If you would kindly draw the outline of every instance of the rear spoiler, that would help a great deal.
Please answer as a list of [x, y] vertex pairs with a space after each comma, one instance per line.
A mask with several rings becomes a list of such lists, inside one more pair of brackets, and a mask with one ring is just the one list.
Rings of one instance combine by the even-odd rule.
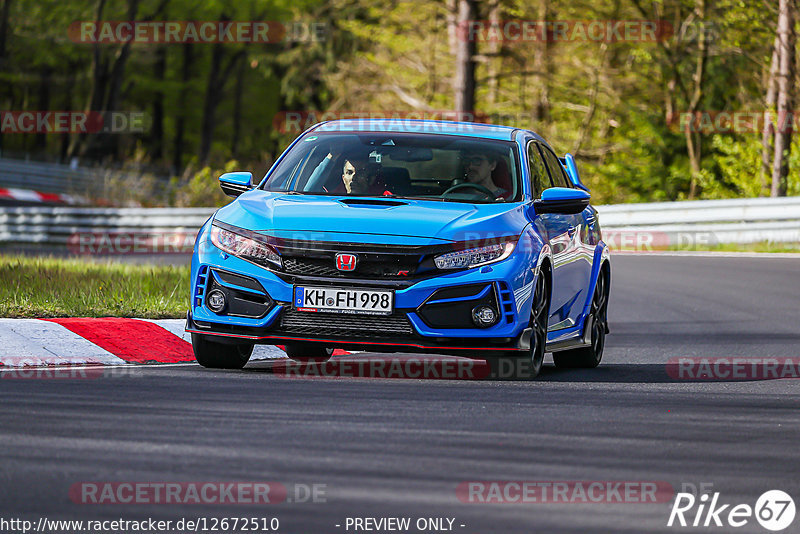
[[563, 158], [559, 158], [560, 162], [565, 169], [572, 182], [575, 186], [588, 192], [589, 192], [589, 188], [582, 183], [572, 154], [567, 153]]

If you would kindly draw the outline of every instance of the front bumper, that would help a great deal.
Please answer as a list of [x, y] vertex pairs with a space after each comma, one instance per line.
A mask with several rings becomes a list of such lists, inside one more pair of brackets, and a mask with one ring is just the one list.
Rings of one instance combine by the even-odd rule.
[[457, 338], [387, 337], [380, 340], [352, 337], [298, 336], [276, 330], [267, 330], [256, 328], [195, 321], [189, 311], [185, 329], [188, 333], [213, 336], [217, 342], [239, 344], [243, 342], [259, 344], [278, 345], [301, 343], [353, 351], [427, 353], [432, 353], [465, 356], [506, 354], [515, 353], [528, 350], [525, 331], [515, 338], [495, 338], [471, 339]]
[[[364, 350], [376, 352], [425, 352], [467, 355], [472, 352], [483, 354], [490, 352], [506, 353], [527, 350], [526, 331], [530, 314], [530, 288], [533, 282], [532, 258], [527, 254], [514, 254], [504, 261], [478, 268], [455, 272], [443, 272], [427, 278], [401, 281], [378, 277], [367, 279], [333, 279], [326, 277], [287, 275], [226, 254], [215, 247], [201, 233], [192, 262], [192, 298], [185, 331], [195, 334], [214, 336], [221, 342], [250, 342], [266, 344], [311, 343], [350, 350]], [[388, 316], [354, 315], [302, 312], [292, 306], [295, 286], [320, 286], [389, 289], [394, 290], [394, 312]], [[471, 311], [478, 303], [491, 305], [498, 313], [497, 322], [488, 328], [479, 328], [472, 323]], [[211, 310], [206, 299], [211, 290], [222, 291], [234, 305], [218, 314]]]

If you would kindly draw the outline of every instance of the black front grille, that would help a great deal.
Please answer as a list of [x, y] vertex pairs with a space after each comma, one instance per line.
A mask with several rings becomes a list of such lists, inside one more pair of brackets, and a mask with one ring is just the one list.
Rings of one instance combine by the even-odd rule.
[[[436, 255], [453, 250], [449, 244], [419, 246], [347, 243], [289, 240], [276, 240], [275, 247], [282, 258], [282, 268], [277, 271], [292, 276], [301, 276], [340, 279], [368, 279], [375, 280], [386, 279], [394, 281], [417, 279], [437, 274], [433, 259]], [[347, 253], [356, 255], [356, 265], [353, 271], [340, 271], [336, 266], [336, 256], [340, 253]]]
[[306, 276], [313, 276], [343, 278], [359, 278], [372, 277], [405, 278], [413, 276], [416, 272], [418, 267], [418, 258], [414, 258], [415, 261], [409, 261], [405, 258], [399, 258], [387, 257], [375, 260], [360, 258], [354, 271], [347, 272], [338, 270], [335, 265], [335, 258], [285, 257], [283, 262], [285, 273]]
[[285, 258], [283, 262], [285, 273], [295, 274], [309, 276], [319, 276], [336, 277], [345, 274], [337, 269], [332, 265], [330, 260], [322, 260], [307, 258]]
[[287, 308], [283, 312], [281, 317], [280, 330], [287, 333], [320, 336], [329, 336], [363, 338], [393, 338], [413, 335], [414, 331], [405, 313], [397, 313], [393, 315], [385, 316], [299, 312], [291, 308]]

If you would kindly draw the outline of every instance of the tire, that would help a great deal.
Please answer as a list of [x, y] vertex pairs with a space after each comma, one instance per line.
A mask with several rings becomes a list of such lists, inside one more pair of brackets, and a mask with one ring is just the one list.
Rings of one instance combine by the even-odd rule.
[[526, 380], [534, 378], [540, 373], [544, 358], [549, 317], [550, 297], [550, 286], [544, 270], [537, 278], [531, 310], [531, 316], [529, 326], [532, 330], [530, 342], [531, 348], [524, 356], [512, 357], [501, 357], [496, 359], [493, 368], [495, 377], [502, 379], [510, 378], [509, 373], [515, 378]]
[[601, 269], [592, 300], [590, 315], [593, 319], [590, 346], [567, 350], [553, 353], [553, 357], [556, 367], [563, 368], [596, 368], [600, 363], [603, 356], [605, 337], [608, 332], [607, 310], [609, 290], [608, 277], [606, 271]]
[[288, 344], [284, 346], [288, 357], [298, 362], [305, 363], [315, 362], [316, 363], [323, 363], [327, 361], [332, 357], [333, 349], [311, 344], [306, 344], [299, 343], [295, 344]]
[[248, 363], [254, 347], [254, 343], [234, 344], [229, 344], [217, 343], [209, 340], [209, 336], [192, 333], [192, 345], [194, 354], [197, 361], [200, 365], [206, 368], [217, 369], [241, 369]]

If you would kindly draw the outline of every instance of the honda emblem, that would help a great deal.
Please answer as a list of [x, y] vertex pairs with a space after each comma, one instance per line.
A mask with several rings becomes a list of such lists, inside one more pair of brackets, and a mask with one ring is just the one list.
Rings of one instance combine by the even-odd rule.
[[356, 267], [357, 259], [356, 255], [352, 254], [344, 253], [337, 253], [335, 259], [336, 257], [336, 266], [338, 270], [343, 271], [354, 271]]

